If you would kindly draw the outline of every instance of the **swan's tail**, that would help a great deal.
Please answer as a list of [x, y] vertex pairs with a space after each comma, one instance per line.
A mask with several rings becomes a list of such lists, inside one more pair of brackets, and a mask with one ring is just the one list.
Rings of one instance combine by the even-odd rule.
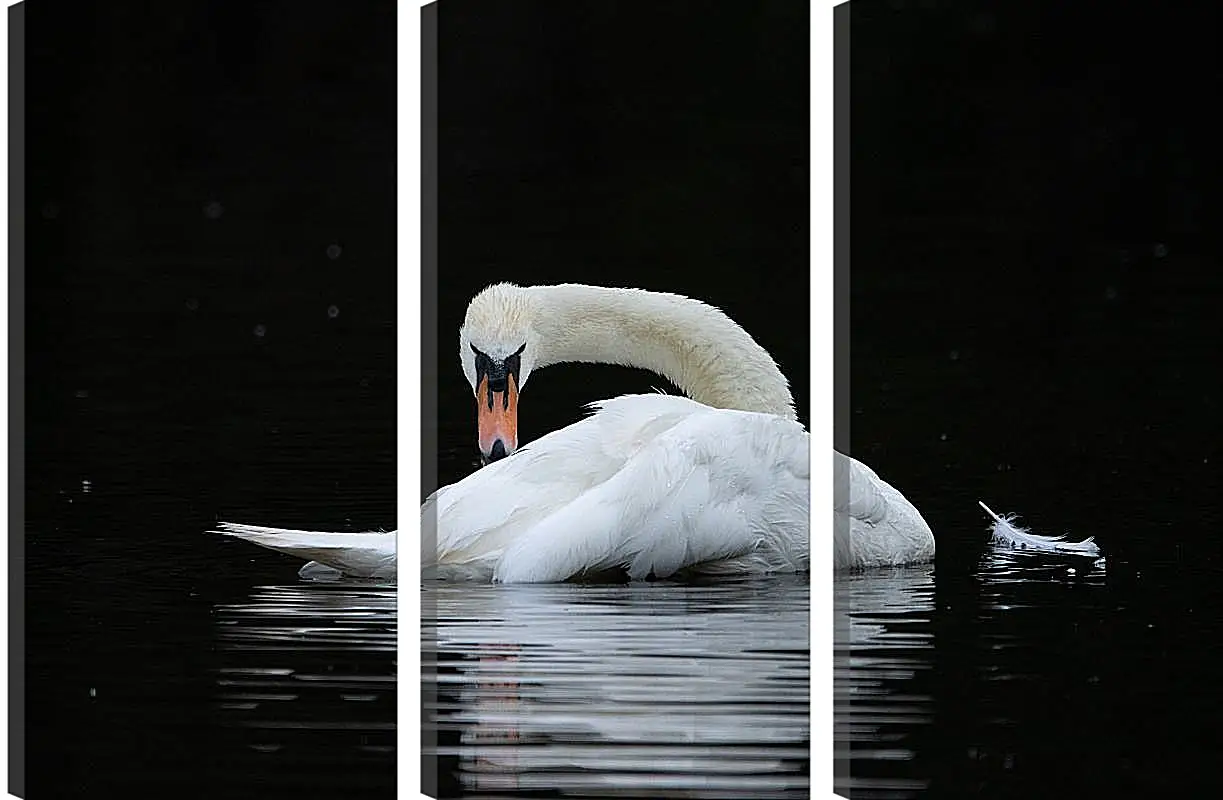
[[1044, 536], [1031, 533], [1029, 529], [1015, 524], [1016, 515], [1010, 514], [1003, 517], [996, 514], [982, 502], [978, 501], [980, 506], [994, 520], [991, 529], [993, 542], [1016, 549], [1080, 555], [1096, 557], [1101, 553], [1092, 536], [1078, 543], [1066, 541], [1066, 536]]
[[357, 533], [304, 531], [222, 522], [213, 532], [236, 537], [266, 548], [290, 555], [310, 562], [300, 571], [303, 576], [317, 577], [320, 567], [326, 567], [349, 576], [369, 578], [396, 578], [396, 549], [395, 532], [378, 531]]

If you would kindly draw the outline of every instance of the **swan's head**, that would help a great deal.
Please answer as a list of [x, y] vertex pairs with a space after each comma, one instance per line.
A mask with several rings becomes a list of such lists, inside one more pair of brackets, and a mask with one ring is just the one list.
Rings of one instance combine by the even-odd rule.
[[485, 463], [512, 454], [517, 448], [517, 397], [536, 363], [538, 339], [532, 333], [532, 310], [525, 291], [511, 284], [496, 284], [480, 292], [469, 304], [460, 333], [460, 357], [464, 374], [475, 395], [477, 411], [478, 445]]

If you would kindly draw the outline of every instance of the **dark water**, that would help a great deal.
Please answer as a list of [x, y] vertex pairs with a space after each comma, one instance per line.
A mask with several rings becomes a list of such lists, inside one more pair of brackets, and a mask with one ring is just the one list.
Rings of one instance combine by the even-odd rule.
[[[978, 791], [989, 794], [1042, 790], [1050, 780], [1048, 748], [1056, 752], [1067, 722], [1084, 722], [1083, 710], [1108, 696], [1101, 682], [1106, 666], [1093, 658], [1100, 643], [1091, 640], [1108, 613], [1104, 565], [1095, 566], [1092, 559], [1025, 554], [991, 548], [972, 575], [980, 593], [968, 611], [977, 629], [970, 644], [950, 641], [939, 631], [950, 607], [940, 609], [936, 596], [936, 567], [925, 566], [840, 576], [835, 579], [837, 645], [834, 652], [837, 791], [850, 797], [889, 798], [944, 796], [948, 793]], [[949, 705], [972, 702], [973, 732], [960, 743], [962, 763], [954, 776], [939, 773], [938, 750], [952, 744], [942, 727]], [[1051, 694], [1063, 700], [1063, 726], [1050, 727], [1045, 747], [1027, 747], [1020, 741], [1033, 707]], [[942, 651], [956, 651], [967, 644], [965, 682], [949, 686], [938, 678], [953, 657]], [[1045, 759], [1045, 771], [1035, 766]]]
[[732, 798], [804, 797], [809, 795], [809, 718], [808, 581], [793, 577], [698, 586], [660, 583], [623, 586], [474, 587], [426, 585], [421, 607], [432, 617], [424, 632], [437, 648], [437, 692], [425, 713], [425, 725], [437, 731], [437, 754], [443, 796], [703, 797]]
[[1219, 667], [1215, 643], [1220, 630], [1215, 601], [1199, 594], [1203, 581], [1219, 578], [1167, 564], [1151, 567], [1150, 573], [1109, 574], [1113, 566], [1093, 569], [1091, 560], [986, 553], [970, 575], [948, 577], [944, 567], [912, 568], [836, 579], [838, 635], [835, 700], [838, 793], [861, 798], [1088, 796], [1133, 792], [1197, 792], [1211, 785], [1210, 743], [1194, 735], [1196, 720], [1217, 714], [1221, 699], [1211, 680]]
[[[837, 643], [838, 786], [851, 797], [1079, 797], [1206, 792], [1215, 784], [1209, 740], [1193, 732], [1223, 707], [1217, 681], [1220, 577], [1217, 409], [1217, 336], [1209, 307], [1220, 290], [1214, 255], [1114, 243], [1116, 248], [1015, 237], [1039, 259], [1069, 259], [1076, 269], [1061, 279], [1030, 270], [1010, 247], [963, 227], [953, 239], [894, 230], [889, 249], [915, 252], [942, 271], [899, 273], [879, 262], [856, 262], [852, 308], [861, 309], [852, 331], [851, 451], [911, 497], [934, 529], [940, 551], [932, 568], [838, 579], [838, 612], [849, 625]], [[1015, 511], [1039, 533], [1095, 536], [1108, 561], [1104, 571], [1092, 571], [1090, 561], [1029, 558], [1010, 562], [988, 559], [984, 518], [977, 499], [1002, 512]], [[991, 306], [990, 287], [1002, 284], [1015, 306]], [[987, 264], [970, 275], [951, 269], [977, 263]]]
[[[140, 455], [101, 464], [74, 450], [85, 437], [79, 426], [61, 426], [66, 442], [57, 481], [43, 470], [34, 470], [26, 528], [28, 797], [102, 796], [146, 790], [175, 796], [280, 797], [390, 797], [395, 788], [396, 601], [394, 587], [299, 583], [295, 560], [203, 533], [209, 523], [196, 509], [213, 496], [204, 486], [128, 481]], [[332, 476], [301, 469], [301, 460], [286, 459], [290, 464], [265, 466], [267, 483], [245, 482], [252, 499], [229, 495], [234, 516], [289, 525], [361, 525], [371, 518], [394, 519], [393, 487], [384, 487], [379, 500], [337, 488]], [[155, 416], [110, 414], [108, 425], [134, 424], [166, 436], [166, 427]], [[267, 500], [281, 491], [294, 494], [303, 487], [317, 496], [292, 508]], [[342, 452], [369, 458], [372, 452], [350, 447]], [[370, 462], [389, 473], [392, 465], [385, 459]], [[345, 476], [359, 481], [364, 469]]]
[[336, 786], [335, 791], [346, 793], [385, 785], [385, 771], [395, 752], [396, 594], [393, 586], [299, 584], [258, 586], [241, 602], [216, 605], [217, 647], [224, 665], [216, 667], [216, 723], [240, 731], [246, 747], [262, 755], [265, 767], [313, 784], [315, 772], [345, 774], [352, 787]]
[[[1221, 393], [1210, 368], [1218, 353], [1208, 298], [1218, 297], [1217, 259], [1209, 255], [1117, 250], [1090, 254], [1086, 246], [1022, 240], [1042, 258], [1075, 260], [1073, 279], [1050, 281], [1028, 270], [999, 244], [966, 231], [956, 243], [911, 233], [894, 236], [891, 247], [909, 248], [940, 264], [967, 264], [965, 239], [989, 255], [973, 279], [953, 272], [900, 275], [882, 268], [855, 271], [854, 308], [871, 309], [872, 319], [854, 324], [850, 423], [854, 452], [905, 491], [931, 523], [940, 547], [932, 568], [846, 579], [837, 586], [851, 636], [838, 642], [837, 693], [841, 787], [852, 797], [1073, 797], [1204, 792], [1214, 783], [1209, 742], [1192, 732], [1223, 707], [1216, 676], [1220, 667], [1218, 448], [1214, 415]], [[989, 559], [980, 499], [1000, 511], [1015, 511], [1038, 532], [1096, 538], [1108, 562], [1104, 571], [1093, 571], [1090, 560]], [[1007, 285], [1022, 314], [990, 307], [984, 278]]]

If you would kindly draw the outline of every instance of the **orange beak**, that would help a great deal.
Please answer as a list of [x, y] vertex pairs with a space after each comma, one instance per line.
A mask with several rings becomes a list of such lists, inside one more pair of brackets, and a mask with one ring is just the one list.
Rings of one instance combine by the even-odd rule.
[[492, 391], [489, 387], [489, 378], [486, 374], [481, 380], [476, 391], [478, 437], [479, 449], [485, 462], [494, 461], [512, 454], [517, 448], [517, 408], [518, 390], [515, 375], [506, 376], [504, 391]]

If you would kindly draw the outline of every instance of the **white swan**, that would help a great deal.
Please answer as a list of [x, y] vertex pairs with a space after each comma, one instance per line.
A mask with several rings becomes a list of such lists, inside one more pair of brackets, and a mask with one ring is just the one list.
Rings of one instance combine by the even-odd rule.
[[[461, 366], [476, 396], [478, 442], [488, 466], [432, 494], [421, 508], [421, 557], [426, 576], [506, 582], [552, 582], [609, 570], [622, 570], [635, 579], [679, 573], [743, 574], [807, 570], [809, 562], [809, 436], [797, 421], [787, 381], [769, 354], [720, 310], [680, 295], [572, 284], [531, 287], [497, 283], [471, 300], [459, 338]], [[934, 537], [919, 513], [901, 494], [856, 460], [834, 452], [837, 485], [834, 508], [834, 565], [837, 569], [917, 563], [934, 558]], [[689, 396], [629, 395], [592, 404], [597, 413], [517, 450], [517, 396], [534, 370], [562, 362], [608, 363], [644, 368], [667, 378]], [[222, 532], [310, 560], [302, 575], [338, 572], [365, 577], [395, 577], [394, 534], [315, 533], [222, 523]]]
[[[809, 561], [809, 436], [797, 421], [787, 381], [769, 354], [720, 310], [680, 295], [576, 285], [526, 287], [498, 283], [472, 299], [460, 332], [460, 356], [465, 374], [476, 395], [479, 447], [490, 465], [432, 495], [422, 507], [422, 564], [437, 576], [510, 582], [548, 582], [611, 569], [623, 569], [634, 579], [686, 572], [736, 574], [807, 570]], [[834, 514], [835, 565], [840, 568], [912, 563], [932, 559], [935, 539], [919, 513], [901, 494], [853, 458], [834, 453], [840, 491]], [[602, 401], [590, 417], [536, 440], [515, 455], [518, 393], [535, 369], [562, 362], [608, 363], [645, 368], [666, 377], [689, 396], [635, 395]]]

